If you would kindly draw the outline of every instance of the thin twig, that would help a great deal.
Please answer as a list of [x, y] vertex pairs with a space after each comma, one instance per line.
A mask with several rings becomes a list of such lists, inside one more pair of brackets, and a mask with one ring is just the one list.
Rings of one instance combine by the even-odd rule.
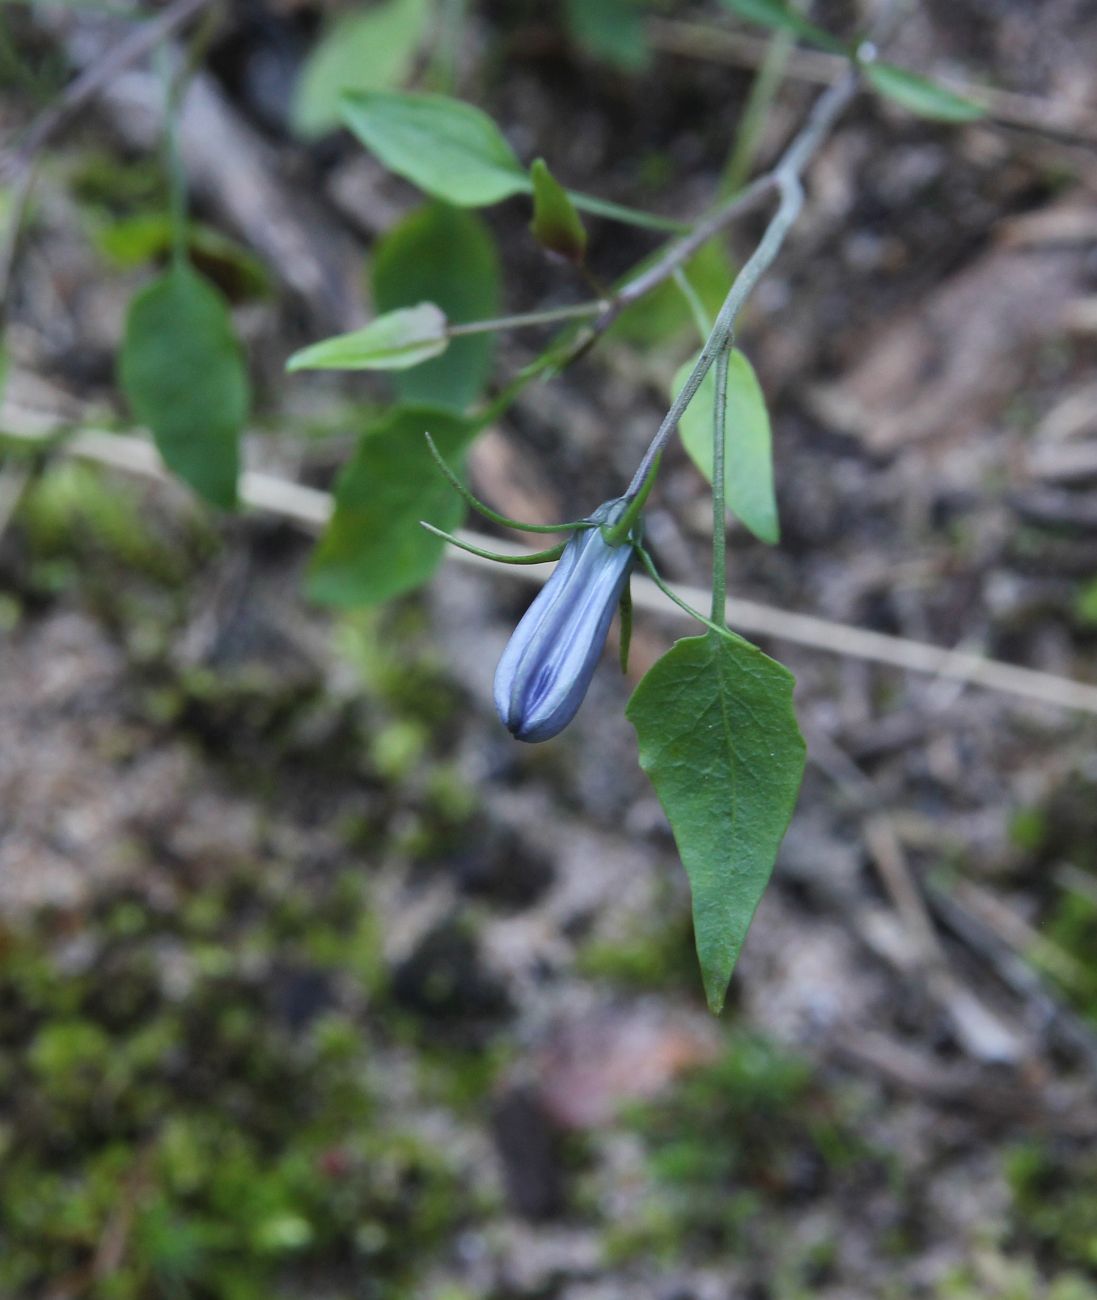
[[711, 367], [731, 342], [737, 317], [750, 294], [776, 257], [803, 204], [802, 172], [824, 141], [837, 118], [853, 99], [859, 87], [860, 75], [852, 69], [817, 100], [804, 126], [791, 142], [771, 174], [770, 184], [775, 185], [780, 196], [780, 202], [757, 247], [735, 279], [697, 362], [656, 432], [628, 488], [628, 495], [634, 495], [646, 477], [652, 463], [672, 436], [682, 415]]
[[38, 116], [25, 133], [11, 161], [11, 166], [18, 171], [30, 167], [47, 143], [61, 127], [127, 67], [142, 58], [214, 0], [174, 0], [161, 13], [135, 29], [125, 38], [117, 43], [102, 59], [88, 67], [71, 81], [56, 100]]
[[495, 331], [540, 326], [570, 319], [592, 316], [605, 312], [610, 305], [607, 301], [593, 300], [592, 301], [516, 314], [504, 317], [448, 324], [445, 330], [446, 336], [450, 338]]
[[729, 360], [729, 353], [726, 347], [718, 357], [716, 363], [712, 451], [712, 492], [713, 540], [711, 620], [721, 626], [725, 623], [726, 597], [727, 522], [725, 507], [725, 462], [726, 416]]
[[[1070, 144], [1093, 144], [1097, 138], [1091, 113], [1073, 112], [1065, 100], [1061, 102], [948, 77], [947, 88], [985, 108], [990, 118], [1001, 125], [1020, 128]], [[761, 67], [770, 46], [767, 38], [750, 32], [725, 30], [712, 25], [673, 19], [651, 18], [648, 23], [648, 37], [657, 49], [686, 57], [751, 69]], [[790, 53], [785, 74], [799, 81], [826, 87], [840, 77], [849, 64], [843, 56], [822, 51], [797, 48]]]
[[7, 224], [0, 242], [0, 325], [6, 312], [9, 286], [20, 236], [34, 183], [38, 160], [44, 148], [63, 125], [129, 66], [142, 58], [214, 0], [175, 0], [156, 17], [144, 23], [110, 49], [107, 54], [75, 77], [55, 101], [32, 122], [14, 152], [3, 160], [0, 172], [10, 187]]
[[[728, 623], [738, 631], [917, 673], [944, 678], [1043, 704], [1097, 716], [1097, 685], [1087, 683], [990, 659], [969, 651], [957, 651], [807, 615], [798, 614], [753, 601], [731, 597], [727, 606]], [[263, 473], [247, 472], [241, 478], [240, 498], [246, 505], [276, 514], [313, 532], [322, 530], [331, 518], [334, 503], [329, 493]], [[154, 448], [141, 438], [87, 429], [59, 445], [59, 450], [139, 476], [170, 480]], [[633, 581], [633, 604], [651, 613], [681, 615], [650, 580], [637, 576]], [[20, 429], [8, 404], [4, 434], [44, 443], [58, 432], [44, 420]], [[529, 555], [529, 549], [515, 543], [460, 529], [456, 535], [463, 541], [514, 556]], [[702, 609], [711, 597], [707, 590], [675, 583], [671, 589], [685, 604]], [[450, 556], [461, 563], [499, 573], [498, 567], [469, 554], [457, 553]], [[548, 575], [529, 568], [503, 570], [540, 586]]]

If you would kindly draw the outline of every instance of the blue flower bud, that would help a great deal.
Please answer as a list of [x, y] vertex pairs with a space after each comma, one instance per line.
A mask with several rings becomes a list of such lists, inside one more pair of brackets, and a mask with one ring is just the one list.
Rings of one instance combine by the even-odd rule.
[[613, 614], [628, 577], [634, 549], [627, 543], [612, 547], [605, 541], [601, 526], [617, 523], [628, 507], [622, 497], [601, 505], [589, 519], [600, 526], [576, 532], [570, 539], [554, 571], [517, 626], [497, 667], [494, 684], [494, 700], [500, 719], [518, 740], [540, 742], [558, 734], [574, 717], [584, 699], [607, 636]]

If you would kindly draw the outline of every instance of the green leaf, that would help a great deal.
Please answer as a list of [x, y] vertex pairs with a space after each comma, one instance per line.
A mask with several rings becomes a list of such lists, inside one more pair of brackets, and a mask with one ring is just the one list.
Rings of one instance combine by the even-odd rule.
[[434, 465], [423, 434], [430, 431], [442, 456], [456, 467], [479, 425], [449, 411], [427, 406], [396, 407], [362, 435], [355, 453], [336, 480], [334, 514], [314, 554], [308, 580], [309, 595], [324, 603], [347, 606], [375, 604], [419, 585], [428, 579], [441, 559], [445, 543], [419, 526], [424, 519], [449, 532], [459, 526], [465, 505]]
[[[446, 96], [375, 91], [343, 95], [341, 112], [346, 125], [387, 167], [435, 197], [465, 208], [485, 206], [533, 189], [531, 179], [491, 118], [473, 105]], [[568, 193], [577, 208], [625, 223], [653, 229], [680, 231], [687, 228], [680, 222], [572, 191]]]
[[[639, 347], [665, 347], [667, 343], [693, 328], [693, 319], [689, 305], [674, 282], [668, 279], [626, 309], [609, 332]], [[710, 317], [716, 317], [735, 273], [721, 240], [715, 239], [703, 245], [685, 266], [684, 271]], [[644, 263], [633, 275], [650, 263]]]
[[[498, 314], [500, 303], [500, 264], [490, 232], [477, 214], [435, 201], [411, 213], [377, 242], [370, 269], [373, 303], [378, 312], [388, 312], [426, 298], [436, 303], [454, 324], [492, 318]], [[491, 370], [495, 341], [492, 335], [486, 333], [454, 338], [445, 354], [415, 369], [392, 377], [402, 401], [463, 410], [481, 394]]]
[[669, 820], [691, 886], [695, 939], [709, 1008], [718, 1013], [753, 915], [770, 877], [776, 853], [794, 808], [805, 762], [805, 748], [792, 707], [793, 678], [789, 672], [740, 637], [711, 633], [681, 640], [642, 678], [625, 711], [637, 732], [640, 764], [651, 780]]
[[[765, 398], [749, 360], [739, 349], [732, 349], [729, 362], [725, 433], [725, 497], [728, 508], [760, 540], [775, 545], [779, 540], [779, 526], [774, 487], [771, 429]], [[688, 453], [708, 482], [712, 481], [712, 450], [715, 396], [715, 369], [709, 372], [679, 423], [679, 432]], [[679, 369], [673, 383], [673, 395], [677, 397], [696, 362], [696, 357]]]
[[325, 339], [291, 355], [286, 364], [287, 371], [313, 369], [361, 370], [365, 369], [398, 370], [410, 368], [442, 354], [448, 345], [446, 315], [433, 302], [422, 302], [417, 305], [381, 315], [364, 328]]
[[821, 48], [840, 55], [849, 55], [849, 50], [846, 44], [823, 29], [812, 23], [780, 0], [723, 0], [724, 5], [742, 18], [758, 23], [771, 29], [787, 31]]
[[862, 65], [863, 74], [877, 91], [909, 111], [927, 119], [951, 122], [970, 122], [985, 116], [985, 108], [914, 73], [886, 62], [873, 61]]
[[340, 100], [342, 92], [380, 90], [401, 85], [410, 73], [432, 9], [427, 0], [391, 0], [363, 11], [350, 11], [335, 19], [308, 56], [295, 89], [291, 113], [293, 128], [307, 138], [336, 128], [341, 123]]
[[537, 159], [531, 166], [530, 173], [533, 189], [534, 213], [531, 228], [534, 236], [545, 249], [579, 265], [584, 260], [588, 236], [580, 217], [566, 190], [557, 182], [543, 159]]
[[128, 312], [119, 364], [120, 384], [137, 418], [150, 427], [164, 462], [209, 502], [228, 509], [234, 507], [239, 466], [239, 437], [250, 403], [247, 373], [226, 304], [217, 289], [187, 266], [172, 267], [134, 298]]
[[638, 71], [645, 67], [651, 58], [642, 9], [637, 0], [566, 0], [565, 15], [568, 28], [575, 41], [593, 56], [626, 71]]
[[343, 96], [342, 113], [346, 125], [385, 165], [426, 192], [462, 207], [484, 206], [530, 189], [530, 179], [492, 119], [476, 107], [446, 96], [375, 91]]

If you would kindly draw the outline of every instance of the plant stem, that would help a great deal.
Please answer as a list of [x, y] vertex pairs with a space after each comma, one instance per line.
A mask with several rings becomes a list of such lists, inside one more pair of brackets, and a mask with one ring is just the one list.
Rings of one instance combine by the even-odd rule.
[[481, 548], [467, 542], [425, 521], [420, 521], [420, 526], [428, 532], [461, 549], [478, 557], [500, 563], [514, 565], [530, 565], [557, 561], [563, 553], [566, 542], [546, 550], [515, 555], [507, 555]]
[[183, 78], [174, 74], [166, 45], [161, 44], [156, 51], [156, 62], [164, 84], [164, 114], [163, 141], [164, 163], [168, 185], [172, 263], [173, 269], [178, 270], [186, 264], [188, 256], [187, 205], [186, 180], [179, 149], [178, 132], [179, 105], [183, 92]]
[[770, 183], [776, 185], [781, 200], [757, 247], [734, 280], [698, 361], [653, 438], [625, 494], [634, 496], [645, 480], [652, 464], [674, 432], [683, 413], [710, 369], [730, 343], [739, 312], [762, 276], [774, 260], [803, 206], [803, 191], [800, 177], [805, 166], [822, 144], [834, 122], [856, 94], [860, 78], [855, 69], [822, 94], [814, 106], [806, 124], [790, 144], [772, 174]]
[[10, 187], [6, 227], [0, 237], [0, 323], [2, 327], [8, 304], [8, 294], [24, 219], [35, 180], [38, 159], [52, 137], [101, 90], [132, 63], [142, 57], [214, 0], [174, 0], [154, 18], [143, 23], [111, 49], [108, 54], [69, 82], [56, 101], [43, 110], [24, 134], [12, 156], [4, 160], [2, 181]]
[[594, 215], [649, 229], [679, 233], [689, 230], [689, 224], [675, 218], [664, 217], [576, 191], [568, 190], [567, 194], [576, 208]]
[[715, 376], [715, 396], [713, 426], [713, 468], [712, 479], [713, 547], [711, 620], [722, 627], [726, 621], [726, 521], [725, 498], [725, 448], [726, 414], [729, 360], [729, 348], [725, 347], [717, 358]]
[[571, 319], [594, 316], [605, 311], [610, 304], [605, 301], [591, 301], [554, 308], [518, 314], [505, 317], [447, 325], [445, 332], [449, 338], [508, 329], [524, 328]]
[[741, 640], [736, 633], [731, 632], [726, 626], [719, 624], [708, 618], [678, 595], [661, 577], [649, 552], [641, 545], [637, 545], [635, 549], [643, 566], [652, 580], [668, 599], [690, 616], [712, 631], [730, 638]]

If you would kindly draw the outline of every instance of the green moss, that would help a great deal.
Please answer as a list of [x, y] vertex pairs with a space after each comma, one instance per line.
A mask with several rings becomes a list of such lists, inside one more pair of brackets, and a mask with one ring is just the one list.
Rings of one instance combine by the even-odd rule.
[[1037, 853], [1046, 842], [1048, 831], [1046, 814], [1040, 808], [1018, 808], [1012, 815], [1009, 822], [1008, 833], [1010, 841], [1017, 848], [1029, 853]]
[[934, 1293], [934, 1300], [1097, 1300], [1097, 1285], [1074, 1272], [1058, 1273], [1045, 1283], [1032, 1262], [1011, 1259], [985, 1250], [980, 1252], [979, 1263], [966, 1264], [952, 1271], [940, 1284]]
[[636, 990], [677, 988], [693, 992], [697, 988], [695, 951], [691, 918], [687, 899], [666, 891], [651, 909], [652, 920], [639, 921], [620, 939], [593, 938], [578, 951], [576, 965], [579, 972], [589, 978], [606, 980], [623, 988]]
[[[1092, 886], [1087, 889], [1064, 889], [1041, 927], [1041, 937], [1049, 943], [1051, 952], [1059, 951], [1072, 960], [1068, 967], [1060, 969], [1061, 963], [1056, 962], [1048, 974], [1056, 976], [1064, 991], [1080, 1012], [1092, 1021], [1097, 1022], [1097, 965], [1094, 961], [1094, 937], [1097, 933], [1097, 876], [1092, 873]], [[1040, 947], [1033, 954], [1033, 961], [1047, 965], [1045, 953], [1049, 950]]]
[[97, 558], [144, 574], [166, 585], [179, 584], [187, 571], [178, 547], [156, 530], [139, 501], [139, 490], [132, 484], [75, 460], [60, 460], [46, 469], [26, 491], [17, 516], [27, 535], [31, 550], [40, 562], [76, 556], [84, 565]]
[[[636, 1223], [618, 1225], [612, 1238], [617, 1253], [672, 1254], [685, 1246], [715, 1250], [736, 1248], [773, 1228], [781, 1207], [798, 1205], [832, 1190], [839, 1179], [851, 1176], [881, 1178], [881, 1161], [862, 1143], [840, 1101], [821, 1084], [807, 1062], [756, 1036], [738, 1035], [717, 1062], [688, 1074], [667, 1098], [632, 1110], [627, 1122], [642, 1136], [653, 1186]], [[821, 1239], [800, 1259], [794, 1272], [798, 1278], [826, 1266], [828, 1243]]]
[[[237, 873], [211, 889], [183, 894], [176, 908], [159, 910], [134, 892], [102, 899], [84, 918], [44, 915], [25, 929], [0, 934], [0, 1295], [20, 1300], [67, 1276], [84, 1277], [81, 1293], [98, 1300], [180, 1295], [263, 1300], [315, 1269], [369, 1278], [363, 1297], [403, 1297], [435, 1248], [473, 1208], [443, 1153], [425, 1144], [376, 1105], [372, 1086], [374, 1049], [361, 1014], [378, 985], [379, 947], [363, 884], [346, 877], [301, 883], [275, 871], [269, 877]], [[110, 1240], [112, 1267], [96, 1264]]]
[[1075, 617], [1079, 625], [1087, 630], [1097, 628], [1097, 580], [1091, 580], [1079, 587], [1076, 594], [1073, 608]]
[[387, 704], [405, 721], [416, 720], [428, 725], [434, 732], [454, 711], [458, 702], [454, 689], [446, 680], [435, 652], [428, 647], [422, 610], [415, 602], [409, 601], [382, 608], [359, 611], [342, 616], [334, 627], [336, 649], [357, 673], [370, 694]]
[[1007, 1158], [1005, 1169], [1014, 1200], [1013, 1219], [1015, 1235], [1026, 1244], [1034, 1243], [1059, 1266], [1080, 1266], [1097, 1271], [1097, 1149], [1082, 1154], [1077, 1150], [1032, 1143], [1015, 1148]]

